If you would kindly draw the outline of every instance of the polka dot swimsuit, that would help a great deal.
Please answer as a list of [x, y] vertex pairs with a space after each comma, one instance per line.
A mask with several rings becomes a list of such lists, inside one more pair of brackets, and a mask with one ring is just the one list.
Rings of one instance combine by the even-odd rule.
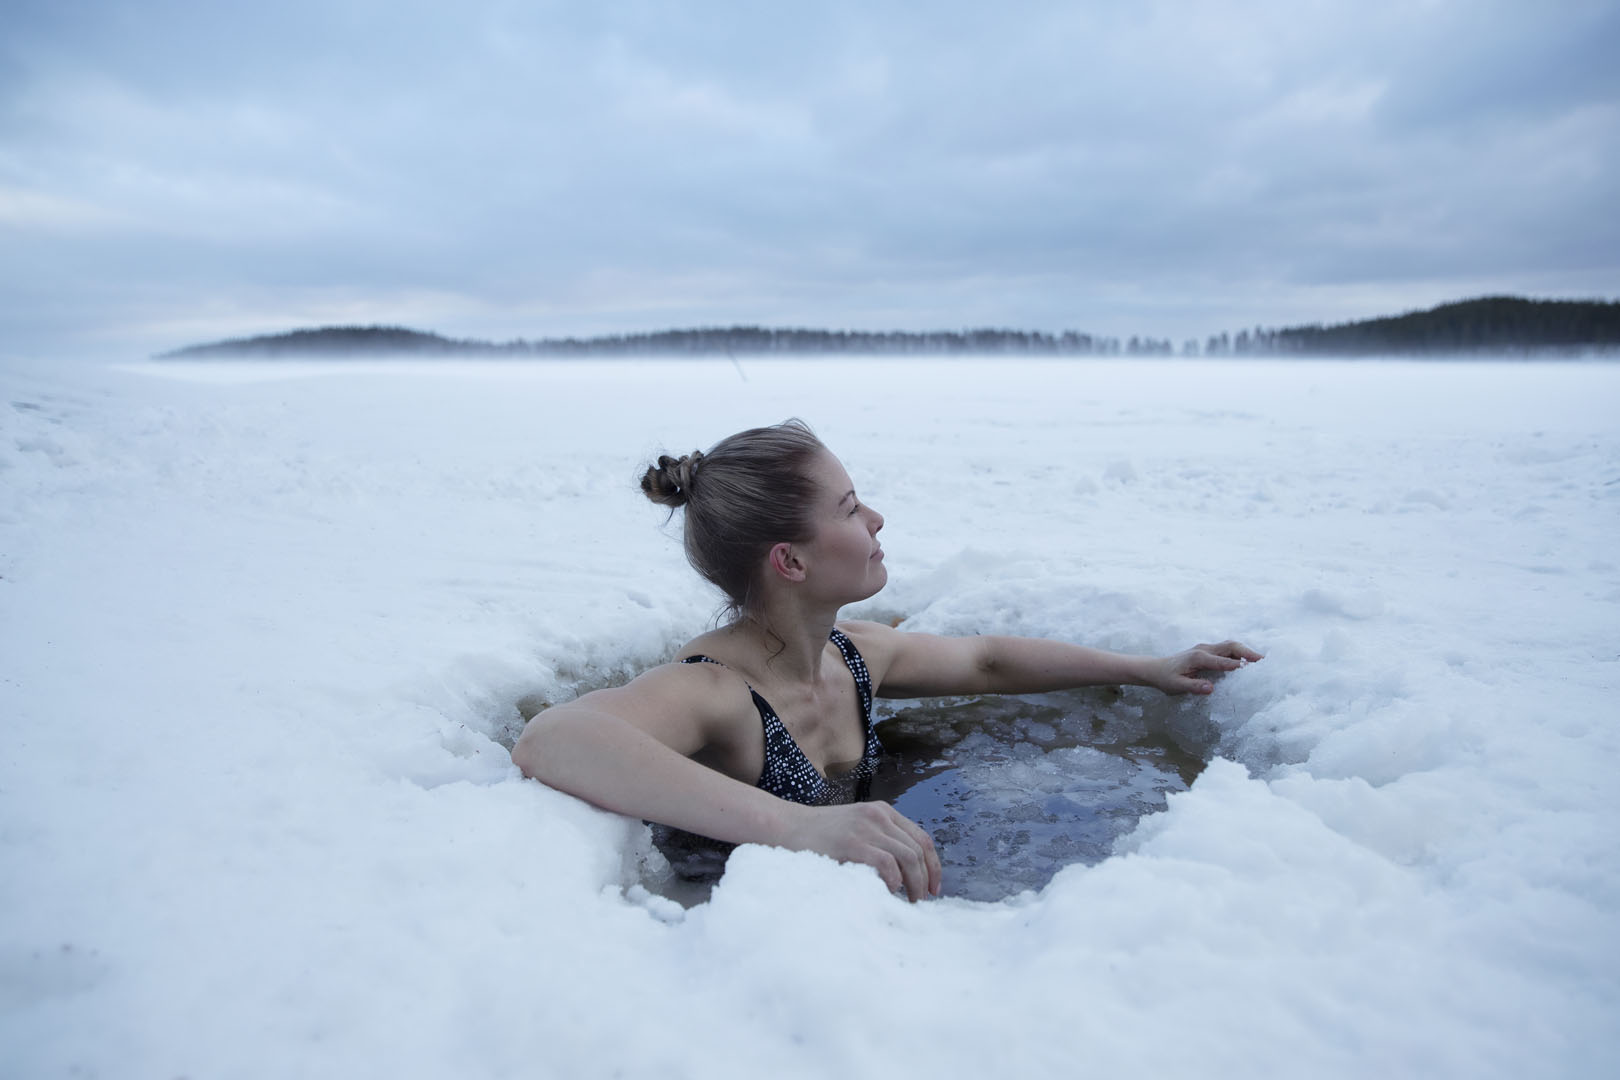
[[[854, 679], [860, 700], [866, 740], [862, 759], [853, 769], [830, 780], [819, 772], [805, 755], [768, 702], [750, 686], [750, 692], [761, 719], [765, 737], [764, 764], [756, 786], [783, 799], [808, 805], [828, 805], [860, 800], [867, 797], [882, 749], [872, 723], [872, 692], [870, 675], [859, 652], [845, 634], [834, 628], [830, 636]], [[683, 663], [720, 663], [707, 656], [698, 655], [684, 659]]]
[[[764, 763], [756, 786], [783, 799], [809, 805], [830, 805], [867, 799], [882, 749], [872, 724], [872, 681], [863, 659], [849, 638], [835, 628], [830, 635], [853, 677], [859, 695], [866, 738], [862, 759], [852, 770], [829, 779], [821, 774], [810, 762], [768, 702], [750, 686], [750, 692], [761, 719], [765, 737]], [[654, 841], [679, 877], [694, 881], [711, 881], [720, 877], [733, 845], [652, 822]], [[720, 663], [700, 655], [685, 658], [682, 663]]]

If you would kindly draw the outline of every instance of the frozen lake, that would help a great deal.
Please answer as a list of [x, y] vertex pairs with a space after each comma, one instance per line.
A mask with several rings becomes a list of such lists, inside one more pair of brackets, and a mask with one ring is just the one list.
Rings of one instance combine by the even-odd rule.
[[[1065, 1075], [1161, 1069], [1188, 1076], [1603, 1076], [1619, 1067], [1620, 755], [1620, 364], [1188, 361], [843, 361], [121, 366], [6, 361], [0, 372], [0, 1045], [15, 1076], [690, 1076]], [[646, 829], [519, 778], [501, 748], [521, 723], [519, 702], [559, 701], [657, 663], [707, 624], [717, 602], [683, 562], [676, 533], [633, 487], [644, 461], [795, 414], [812, 423], [882, 514], [890, 587], [849, 614], [937, 632], [1042, 634], [1138, 652], [1237, 637], [1268, 654], [1196, 703], [1095, 699], [1118, 728], [1136, 707], [1210, 760], [1200, 773], [1169, 760], [1145, 817], [1035, 890], [981, 903], [967, 890], [915, 907], [891, 899], [873, 873], [804, 854], [743, 847], [709, 902], [686, 909], [640, 886], [654, 860]], [[975, 777], [979, 813], [1026, 814], [1022, 791], [1070, 798], [1114, 774], [1030, 715], [1002, 772]]]

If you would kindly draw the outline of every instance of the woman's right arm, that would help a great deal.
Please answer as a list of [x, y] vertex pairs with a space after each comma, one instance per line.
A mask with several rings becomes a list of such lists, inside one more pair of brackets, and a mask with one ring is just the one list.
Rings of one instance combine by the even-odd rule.
[[789, 802], [691, 759], [714, 742], [736, 718], [723, 710], [725, 693], [717, 693], [715, 674], [670, 666], [648, 672], [624, 687], [598, 691], [535, 716], [515, 745], [511, 757], [525, 775], [606, 809], [733, 843], [754, 843], [819, 852], [834, 858], [873, 866], [892, 891], [903, 888], [913, 900], [939, 892], [939, 860], [926, 833], [885, 803], [861, 803], [830, 807], [811, 807]]

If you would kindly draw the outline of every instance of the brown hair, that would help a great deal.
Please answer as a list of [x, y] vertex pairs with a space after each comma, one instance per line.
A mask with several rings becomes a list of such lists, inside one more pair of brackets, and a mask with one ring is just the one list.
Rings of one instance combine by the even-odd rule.
[[672, 508], [685, 507], [684, 542], [688, 562], [727, 596], [727, 612], [733, 617], [749, 612], [760, 567], [770, 547], [780, 542], [803, 542], [812, 535], [811, 505], [816, 492], [807, 470], [811, 459], [826, 448], [803, 421], [793, 418], [776, 425], [746, 430], [723, 439], [706, 453], [698, 451], [676, 458], [661, 454], [641, 478], [641, 489], [651, 501]]

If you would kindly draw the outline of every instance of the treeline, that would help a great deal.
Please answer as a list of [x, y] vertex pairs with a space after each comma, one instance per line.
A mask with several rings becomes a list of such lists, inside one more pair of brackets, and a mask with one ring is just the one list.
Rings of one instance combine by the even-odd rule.
[[792, 354], [854, 353], [888, 355], [1013, 354], [1036, 355], [1146, 355], [1172, 352], [1170, 342], [1134, 337], [1122, 343], [1120, 339], [1067, 331], [1058, 334], [990, 328], [959, 331], [903, 332], [880, 332], [736, 326], [605, 336], [582, 339], [573, 338], [540, 340], [527, 346], [537, 354], [573, 356], [631, 355]]
[[[566, 357], [865, 354], [869, 355], [1168, 356], [1175, 352], [1169, 340], [1135, 336], [1125, 340], [1070, 331], [1055, 334], [1004, 329], [920, 332], [880, 332], [744, 326], [702, 328], [580, 338], [517, 339], [503, 343], [450, 338], [395, 326], [337, 326], [228, 340], [183, 348], [163, 355], [165, 359], [403, 356]], [[1538, 301], [1514, 297], [1485, 297], [1391, 317], [1327, 326], [1317, 324], [1278, 329], [1255, 328], [1182, 343], [1181, 355], [1248, 355], [1343, 356], [1532, 352], [1620, 348], [1620, 301]]]
[[1204, 355], [1372, 355], [1565, 351], [1620, 348], [1620, 302], [1539, 300], [1502, 296], [1466, 300], [1397, 316], [1326, 326], [1318, 324], [1279, 329], [1258, 328], [1210, 337], [1203, 349]]
[[501, 346], [474, 340], [457, 340], [400, 327], [376, 326], [332, 326], [274, 334], [232, 339], [181, 348], [161, 355], [158, 359], [275, 358], [294, 358], [302, 356], [336, 356], [422, 354], [442, 356], [501, 351]]
[[580, 338], [518, 339], [503, 343], [451, 338], [398, 327], [339, 326], [235, 339], [187, 347], [161, 355], [165, 359], [340, 357], [397, 355], [519, 357], [564, 357], [859, 354], [900, 355], [1171, 355], [1171, 342], [1135, 336], [1125, 341], [1072, 331], [1055, 334], [1004, 329], [982, 329], [917, 333], [780, 329], [751, 326], [702, 328]]

